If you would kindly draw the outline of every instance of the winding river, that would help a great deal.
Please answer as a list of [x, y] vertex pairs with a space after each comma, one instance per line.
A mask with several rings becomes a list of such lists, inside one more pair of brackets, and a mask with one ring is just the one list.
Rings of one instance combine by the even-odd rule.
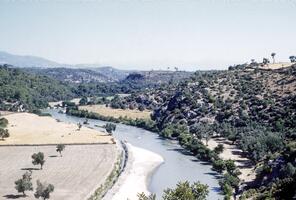
[[[116, 130], [113, 135], [120, 140], [125, 140], [135, 146], [149, 150], [158, 154], [164, 158], [165, 162], [157, 168], [153, 174], [152, 174], [148, 184], [150, 191], [160, 197], [162, 196], [162, 191], [168, 187], [173, 188], [178, 182], [187, 180], [191, 182], [198, 181], [209, 186], [210, 193], [209, 194], [208, 199], [213, 200], [224, 199], [219, 193], [220, 191], [217, 178], [218, 174], [211, 170], [211, 166], [199, 161], [194, 157], [186, 153], [176, 142], [160, 138], [157, 134], [135, 127], [121, 124], [117, 124]], [[48, 109], [44, 112], [50, 113], [53, 118], [66, 122], [76, 123], [85, 121], [84, 119], [59, 113], [57, 109]], [[89, 127], [102, 131], [102, 128], [96, 127], [95, 125], [103, 126], [107, 122], [89, 119]]]

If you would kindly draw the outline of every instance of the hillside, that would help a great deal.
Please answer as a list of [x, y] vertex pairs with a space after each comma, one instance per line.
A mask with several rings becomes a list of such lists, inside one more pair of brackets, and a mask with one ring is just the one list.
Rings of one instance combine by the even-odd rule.
[[65, 65], [52, 61], [39, 57], [33, 56], [23, 56], [11, 54], [6, 52], [0, 51], [0, 65], [7, 64], [12, 65], [16, 67], [38, 67], [42, 68], [59, 67], [64, 67], [68, 65]]
[[12, 68], [6, 65], [2, 66], [0, 64], [0, 110], [11, 110], [15, 111], [18, 110], [22, 111], [27, 110], [33, 110], [37, 108], [41, 108], [47, 106], [47, 101], [55, 101], [60, 100], [69, 99], [74, 97], [70, 87], [58, 81], [45, 76], [33, 75], [16, 68]]
[[33, 73], [34, 74], [47, 76], [60, 81], [67, 83], [72, 83], [76, 84], [83, 83], [89, 83], [94, 82], [98, 83], [105, 82], [113, 82], [116, 80], [111, 77], [105, 76], [104, 74], [89, 69], [85, 69], [65, 68], [23, 68], [23, 70], [29, 73]]
[[166, 85], [156, 90], [152, 89], [147, 92], [135, 94], [122, 98], [116, 98], [116, 102], [111, 102], [111, 106], [115, 103], [119, 105], [123, 104], [128, 108], [138, 107], [154, 110], [152, 117], [161, 135], [165, 137], [178, 140], [182, 146], [191, 151], [197, 158], [211, 162], [214, 168], [218, 170], [228, 165], [226, 161], [221, 160], [215, 151], [207, 149], [203, 142], [207, 143], [212, 138], [222, 138], [239, 147], [243, 154], [252, 161], [255, 167], [256, 180], [250, 184], [238, 179], [240, 172], [233, 170], [228, 171], [221, 180], [221, 186], [226, 196], [231, 196], [233, 187], [233, 193], [248, 197], [252, 196], [256, 199], [263, 199], [270, 195], [279, 199], [291, 199], [295, 194], [296, 172], [296, 147], [295, 143], [296, 133], [296, 65], [273, 70], [245, 67], [233, 67], [226, 71], [197, 72], [190, 78], [182, 81], [178, 84]]

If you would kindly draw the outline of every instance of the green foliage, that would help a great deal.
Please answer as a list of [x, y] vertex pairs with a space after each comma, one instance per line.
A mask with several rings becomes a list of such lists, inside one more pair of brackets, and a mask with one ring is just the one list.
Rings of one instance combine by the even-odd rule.
[[108, 123], [104, 126], [106, 130], [109, 134], [113, 134], [111, 133], [116, 130], [116, 125], [112, 123]]
[[[219, 184], [222, 189], [223, 192], [225, 189], [225, 187], [231, 186], [233, 188], [237, 190], [239, 186], [240, 181], [238, 177], [234, 175], [229, 174], [231, 173], [228, 173], [224, 174], [222, 179], [219, 182]], [[225, 190], [228, 191], [228, 190], [229, 189]]]
[[223, 144], [219, 144], [214, 148], [214, 152], [218, 154], [219, 154], [223, 152], [224, 148]]
[[80, 99], [79, 104], [80, 105], [87, 105], [88, 101], [87, 97], [84, 96]]
[[38, 180], [37, 181], [37, 185], [36, 192], [34, 194], [35, 198], [39, 199], [40, 197], [44, 199], [45, 200], [50, 198], [50, 192], [51, 194], [54, 190], [54, 186], [52, 184], [42, 183]]
[[0, 66], [0, 109], [16, 111], [20, 109], [32, 111], [33, 109], [46, 107], [48, 105], [47, 101], [55, 101], [72, 98], [74, 97], [70, 87], [55, 80], [44, 76], [40, 76], [27, 73], [24, 72], [20, 69], [12, 68], [5, 66]]
[[56, 147], [56, 151], [59, 152], [61, 157], [62, 157], [62, 151], [64, 151], [65, 147], [65, 145], [63, 144], [58, 144]]
[[45, 162], [44, 155], [44, 153], [40, 152], [36, 153], [35, 152], [32, 156], [32, 164], [35, 165], [40, 165], [41, 170]]
[[205, 200], [209, 192], [208, 187], [207, 185], [204, 185], [199, 182], [194, 182], [196, 183], [191, 184], [187, 181], [183, 182], [180, 182], [178, 183], [176, 188], [174, 189], [167, 189], [164, 191], [163, 200]]
[[4, 138], [8, 138], [10, 135], [8, 130], [6, 129], [0, 128], [0, 134], [1, 140], [4, 140]]
[[156, 195], [155, 194], [151, 194], [148, 196], [147, 197], [144, 193], [140, 193], [136, 196], [138, 196], [138, 200], [156, 200]]
[[8, 120], [5, 118], [0, 118], [0, 128], [5, 128], [8, 124]]
[[293, 164], [289, 162], [290, 163], [285, 164], [287, 165], [282, 166], [282, 168], [280, 170], [281, 176], [285, 178], [292, 177], [295, 175], [296, 169]]
[[22, 178], [16, 181], [15, 182], [15, 186], [16, 184], [15, 188], [19, 193], [23, 193], [24, 196], [26, 196], [25, 191], [31, 191], [33, 190], [33, 186], [31, 180], [33, 179], [31, 178], [32, 172], [25, 172], [27, 173], [23, 174]]
[[166, 138], [177, 138], [181, 135], [183, 134], [187, 134], [188, 132], [188, 131], [187, 127], [179, 124], [175, 124], [173, 125], [169, 125], [160, 132], [160, 135]]
[[224, 160], [220, 159], [216, 160], [214, 160], [212, 164], [212, 169], [220, 173], [221, 173], [226, 169]]
[[158, 132], [158, 128], [155, 123], [155, 122], [150, 119], [138, 119], [134, 120], [130, 118], [123, 117], [115, 118], [111, 116], [104, 116], [97, 113], [89, 112], [86, 110], [77, 110], [77, 108], [69, 108], [71, 109], [67, 109], [67, 114], [83, 118], [97, 119], [99, 120], [112, 122], [117, 123], [123, 123], [127, 125], [136, 126], [150, 131], [157, 132]]

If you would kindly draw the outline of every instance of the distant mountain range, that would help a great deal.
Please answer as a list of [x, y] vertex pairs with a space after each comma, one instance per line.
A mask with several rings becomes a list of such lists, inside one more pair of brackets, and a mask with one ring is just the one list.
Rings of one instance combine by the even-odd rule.
[[63, 82], [70, 83], [96, 83], [117, 82], [122, 81], [128, 78], [127, 82], [128, 81], [134, 82], [137, 74], [143, 77], [135, 82], [140, 82], [154, 84], [158, 84], [165, 83], [171, 81], [177, 81], [187, 78], [193, 74], [192, 72], [178, 71], [158, 71], [160, 70], [152, 71], [128, 70], [122, 70], [109, 66], [101, 66], [97, 64], [79, 64], [75, 65], [63, 64], [48, 60], [40, 57], [32, 56], [22, 56], [10, 54], [6, 52], [0, 51], [0, 65], [8, 64], [14, 67], [22, 68], [23, 70], [32, 74], [41, 75], [47, 76]]
[[70, 67], [70, 65], [62, 64], [52, 61], [40, 57], [32, 56], [23, 56], [10, 54], [6, 52], [0, 51], [0, 64], [8, 64], [12, 65], [16, 67], [23, 67], [21, 68], [30, 67], [47, 68], [60, 67]]
[[110, 66], [101, 66], [97, 64], [79, 64], [75, 65], [63, 64], [48, 60], [40, 57], [32, 56], [26, 56], [14, 55], [6, 52], [0, 51], [0, 65], [6, 64], [21, 68], [26, 68], [24, 70], [32, 73], [50, 76], [59, 80], [64, 80], [67, 82], [91, 82], [95, 81], [102, 82], [110, 82], [122, 80], [126, 78], [130, 73], [135, 72], [135, 70], [122, 70], [114, 68]]

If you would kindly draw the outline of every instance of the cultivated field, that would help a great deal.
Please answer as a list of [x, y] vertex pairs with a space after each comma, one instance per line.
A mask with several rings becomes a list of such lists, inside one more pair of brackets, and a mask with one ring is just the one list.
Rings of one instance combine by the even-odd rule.
[[[26, 171], [26, 169], [32, 169], [33, 187], [36, 187], [36, 180], [40, 179], [41, 183], [45, 181], [54, 185], [55, 188], [50, 199], [59, 200], [82, 200], [89, 196], [92, 192], [102, 184], [110, 173], [117, 158], [117, 152], [116, 145], [108, 144], [106, 145], [67, 145], [62, 157], [59, 156], [55, 150], [55, 146], [28, 146], [24, 147], [20, 146], [16, 147], [11, 146], [7, 147], [0, 147], [0, 164], [1, 168], [0, 173], [0, 199], [35, 199], [33, 191], [27, 192], [28, 197], [24, 198], [14, 189], [15, 185], [14, 182], [22, 176]], [[39, 151], [44, 152], [46, 161], [43, 167], [43, 170], [39, 170], [39, 166], [34, 166], [32, 163], [31, 155]]]
[[108, 107], [107, 107], [104, 105], [89, 105], [87, 106], [80, 106], [79, 109], [82, 110], [87, 110], [91, 112], [97, 113], [104, 116], [111, 116], [117, 118], [121, 117], [125, 117], [125, 116], [132, 119], [149, 119], [150, 117], [151, 111], [146, 111], [148, 110], [143, 111], [126, 109], [127, 110], [119, 109], [115, 109]]
[[3, 141], [0, 140], [0, 145], [15, 144], [51, 144], [64, 143], [68, 144], [95, 143], [112, 143], [112, 137], [107, 135], [102, 132], [82, 126], [81, 130], [77, 130], [78, 126], [75, 124], [60, 122], [58, 122], [54, 119], [50, 117], [41, 117], [37, 115], [33, 114], [25, 113], [17, 113], [11, 114], [5, 116], [6, 119], [8, 119], [9, 123], [7, 127], [11, 136]]

